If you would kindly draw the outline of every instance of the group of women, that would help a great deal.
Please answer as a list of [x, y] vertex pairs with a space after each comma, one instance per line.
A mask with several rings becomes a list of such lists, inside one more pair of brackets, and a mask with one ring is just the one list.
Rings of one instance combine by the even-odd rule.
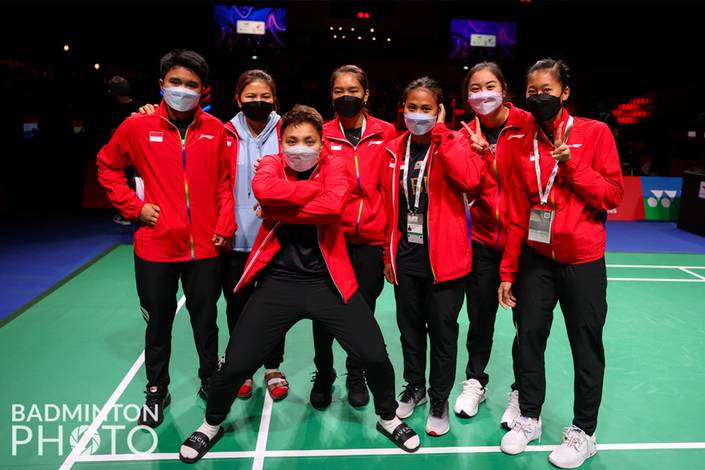
[[[285, 398], [290, 386], [280, 367], [285, 355], [284, 335], [299, 318], [312, 318], [316, 371], [310, 395], [311, 404], [320, 410], [330, 404], [336, 372], [333, 366], [333, 338], [347, 351], [347, 399], [353, 407], [365, 406], [372, 391], [380, 432], [411, 453], [420, 447], [419, 436], [402, 421], [429, 400], [426, 434], [437, 437], [450, 431], [449, 401], [456, 375], [458, 316], [466, 298], [468, 320], [466, 379], [452, 409], [461, 419], [474, 417], [487, 396], [488, 371], [497, 307], [512, 308], [516, 334], [512, 348], [514, 382], [500, 424], [507, 429], [500, 446], [506, 454], [518, 454], [541, 435], [541, 410], [545, 395], [544, 355], [555, 306], [560, 301], [574, 362], [574, 419], [548, 460], [559, 468], [576, 468], [597, 452], [595, 434], [605, 363], [601, 334], [606, 316], [605, 213], [620, 204], [623, 190], [619, 161], [611, 131], [601, 122], [572, 116], [565, 107], [570, 94], [570, 74], [565, 62], [544, 58], [526, 72], [525, 110], [510, 102], [507, 82], [497, 63], [483, 62], [471, 68], [462, 82], [462, 93], [476, 117], [457, 132], [446, 127], [443, 90], [437, 81], [425, 76], [409, 83], [401, 97], [405, 127], [403, 132], [367, 112], [370, 84], [366, 72], [354, 65], [339, 66], [331, 75], [329, 92], [336, 117], [325, 124], [316, 110], [301, 105], [280, 116], [275, 81], [263, 70], [244, 71], [236, 85], [235, 100], [240, 110], [225, 126], [235, 141], [231, 169], [237, 227], [231, 249], [221, 255], [222, 284], [231, 336], [222, 365], [208, 382], [206, 420], [181, 448], [181, 459], [189, 463], [200, 459], [222, 435], [222, 424], [235, 398], [252, 396], [254, 370], [265, 365], [264, 383], [274, 401]], [[404, 387], [395, 401], [394, 374], [380, 330], [373, 316], [385, 279], [394, 286], [397, 322], [402, 340]]]

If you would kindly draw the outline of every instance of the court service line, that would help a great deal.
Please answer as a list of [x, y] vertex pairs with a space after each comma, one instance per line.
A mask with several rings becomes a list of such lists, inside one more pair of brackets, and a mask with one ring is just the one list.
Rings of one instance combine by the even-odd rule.
[[[412, 455], [395, 448], [344, 449], [297, 450], [263, 451], [262, 456], [269, 458], [336, 457], [357, 456]], [[672, 443], [632, 443], [598, 444], [598, 451], [638, 451], [661, 450], [705, 450], [705, 442], [674, 442]], [[77, 461], [84, 462], [109, 462], [178, 460], [178, 453], [162, 453], [160, 454], [125, 454], [82, 456]], [[461, 446], [457, 447], [423, 447], [416, 452], [416, 455], [501, 453], [499, 446]], [[203, 459], [233, 459], [257, 457], [257, 452], [236, 451], [232, 452], [209, 452]], [[556, 448], [556, 445], [529, 445], [525, 451], [530, 452], [549, 452]]]
[[[79, 461], [79, 458], [84, 451], [88, 443], [93, 437], [106, 418], [144, 363], [145, 357], [144, 349], [125, 375], [119, 384], [88, 428], [84, 433], [79, 441], [74, 447], [61, 466], [59, 470], [68, 470], [72, 468], [75, 462]], [[175, 317], [186, 302], [185, 296], [182, 295], [178, 302]]]
[[701, 283], [705, 282], [705, 279], [683, 279], [651, 278], [608, 278], [608, 281], [625, 281], [648, 282], [680, 282]]
[[266, 384], [265, 382], [264, 396], [264, 400], [255, 452], [255, 458], [253, 463], [252, 470], [262, 470], [263, 468], [269, 429], [271, 419], [272, 407], [273, 401], [266, 388]]
[[611, 268], [642, 268], [665, 269], [705, 269], [705, 266], [680, 266], [658, 265], [638, 265], [616, 264], [607, 264], [606, 267]]

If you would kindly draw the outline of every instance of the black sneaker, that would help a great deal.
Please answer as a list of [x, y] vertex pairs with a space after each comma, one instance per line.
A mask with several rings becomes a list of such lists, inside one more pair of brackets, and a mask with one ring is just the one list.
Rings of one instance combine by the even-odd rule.
[[411, 415], [416, 407], [423, 404], [427, 401], [426, 391], [424, 385], [415, 385], [407, 384], [402, 392], [398, 401], [398, 406], [396, 412], [397, 416], [402, 419], [407, 418]]
[[369, 394], [364, 374], [361, 370], [360, 372], [348, 373], [346, 380], [346, 385], [348, 393], [348, 401], [351, 406], [356, 407], [361, 407], [367, 405], [369, 401]]
[[208, 379], [204, 379], [201, 381], [201, 385], [198, 391], [198, 396], [203, 400], [207, 402], [208, 398], [208, 387], [209, 383]]
[[146, 393], [146, 401], [140, 413], [138, 420], [138, 424], [152, 428], [156, 428], [163, 422], [164, 416], [164, 409], [171, 403], [171, 395], [165, 387], [161, 390], [156, 386], [152, 386], [147, 389]]
[[310, 402], [313, 407], [319, 409], [324, 409], [329, 406], [332, 401], [332, 394], [333, 384], [337, 376], [335, 369], [332, 369], [330, 373], [326, 374], [322, 374], [318, 371], [314, 372], [312, 378], [313, 386], [310, 395]]

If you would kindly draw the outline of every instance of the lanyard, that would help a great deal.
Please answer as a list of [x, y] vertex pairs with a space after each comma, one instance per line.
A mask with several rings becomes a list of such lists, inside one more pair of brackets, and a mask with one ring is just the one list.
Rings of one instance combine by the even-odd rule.
[[413, 210], [410, 204], [408, 190], [408, 175], [410, 156], [411, 137], [410, 135], [407, 142], [405, 158], [404, 164], [402, 169], [403, 173], [404, 188], [404, 192], [407, 202], [408, 208], [410, 213], [413, 213], [418, 210], [420, 203], [420, 198], [423, 182], [425, 172], [429, 155], [430, 155], [431, 146], [429, 143], [429, 148], [421, 163], [417, 180], [414, 205]]
[[[541, 203], [543, 205], [547, 204], [550, 191], [555, 181], [558, 170], [558, 162], [556, 161], [546, 185], [545, 189], [542, 189], [541, 182], [541, 178], [540, 157], [538, 143], [538, 130], [534, 136], [533, 144], [534, 148], [534, 153], [533, 158], [535, 167], [535, 171], [537, 179], [537, 185]], [[571, 115], [568, 119], [563, 137], [563, 141], [566, 141], [573, 126], [573, 118]]]
[[[366, 119], [363, 113], [362, 121], [362, 125], [361, 129], [360, 138], [357, 144], [353, 145], [354, 149], [354, 161], [355, 165], [356, 179], [358, 189], [361, 193], [361, 177], [360, 170], [359, 159], [357, 151], [357, 146], [362, 139], [366, 128]], [[341, 122], [339, 120], [339, 125], [344, 137], [346, 136], [345, 131], [343, 127]]]

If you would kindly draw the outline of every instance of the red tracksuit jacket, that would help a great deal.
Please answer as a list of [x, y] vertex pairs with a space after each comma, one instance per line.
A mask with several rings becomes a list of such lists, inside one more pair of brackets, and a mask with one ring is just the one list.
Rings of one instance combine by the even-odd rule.
[[[470, 272], [472, 264], [471, 246], [468, 242], [465, 205], [462, 192], [475, 193], [480, 182], [483, 161], [471, 148], [469, 140], [459, 132], [451, 131], [443, 124], [439, 124], [432, 130], [432, 140], [427, 169], [428, 210], [426, 219], [428, 235], [428, 248], [431, 267], [435, 282], [449, 281], [463, 276]], [[387, 173], [386, 196], [390, 218], [388, 226], [388, 236], [384, 252], [385, 264], [391, 264], [396, 278], [396, 253], [401, 234], [398, 228], [399, 220], [399, 188], [400, 172], [405, 154], [404, 149], [410, 134], [408, 131], [387, 144], [386, 148], [390, 155], [390, 161]]]
[[[140, 224], [134, 233], [135, 254], [144, 260], [158, 262], [175, 262], [211, 258], [219, 255], [211, 240], [215, 233], [230, 238], [235, 231], [234, 210], [230, 168], [232, 155], [228, 146], [237, 145], [227, 138], [222, 123], [199, 108], [182, 144], [178, 129], [169, 121], [166, 106], [162, 101], [158, 112], [148, 115], [136, 115], [128, 118], [120, 125], [111, 139], [99, 152], [97, 160], [99, 180], [106, 190], [111, 203], [128, 219], [137, 220], [144, 203], [156, 204], [161, 209], [155, 228]], [[144, 181], [145, 200], [141, 201], [126, 182], [123, 169], [133, 165]]]
[[[472, 229], [472, 240], [496, 251], [503, 251], [506, 243], [506, 228], [509, 217], [508, 194], [509, 177], [514, 155], [526, 136], [533, 135], [533, 119], [529, 113], [506, 102], [510, 112], [507, 123], [499, 135], [494, 155], [490, 152], [483, 156], [484, 163], [482, 177], [482, 182], [476, 194], [468, 196], [475, 201], [471, 207]], [[474, 119], [469, 125], [472, 130], [477, 131]], [[469, 136], [464, 127], [460, 132], [464, 135]]]
[[[538, 126], [523, 140], [522, 149], [516, 156], [509, 185], [510, 221], [508, 228], [508, 239], [500, 269], [501, 281], [515, 282], [519, 263], [519, 256], [524, 242], [543, 255], [565, 264], [579, 264], [597, 260], [605, 255], [606, 232], [604, 226], [605, 212], [615, 208], [621, 203], [623, 195], [623, 182], [620, 163], [612, 132], [603, 122], [577, 117], [567, 140], [571, 153], [571, 159], [558, 165], [559, 169], [545, 209], [555, 210], [550, 244], [527, 241], [530, 209], [541, 208], [534, 162], [531, 158], [534, 152], [533, 147], [534, 132], [538, 134], [542, 187], [544, 191], [555, 162], [552, 156], [553, 144]], [[561, 119], [564, 130], [569, 118], [568, 112], [564, 110]]]
[[385, 143], [396, 137], [396, 131], [391, 124], [365, 114], [365, 127], [357, 146], [353, 146], [345, 136], [338, 118], [326, 123], [323, 128], [324, 143], [328, 151], [333, 155], [342, 157], [355, 181], [342, 216], [343, 229], [347, 241], [354, 244], [381, 245], [385, 243], [387, 222], [386, 205], [383, 200], [384, 194], [383, 181], [389, 162], [388, 155], [384, 149]]
[[262, 159], [253, 180], [253, 191], [262, 208], [264, 219], [253, 248], [244, 269], [243, 275], [235, 288], [235, 293], [254, 280], [259, 272], [267, 266], [281, 248], [276, 235], [277, 228], [282, 224], [308, 224], [317, 226], [320, 249], [332, 280], [345, 303], [356, 291], [358, 286], [348, 254], [341, 223], [341, 216], [352, 186], [351, 176], [348, 171], [344, 160], [327, 154], [324, 149], [317, 167], [312, 174], [309, 180], [297, 180], [295, 172], [287, 166], [283, 154], [268, 156]]

